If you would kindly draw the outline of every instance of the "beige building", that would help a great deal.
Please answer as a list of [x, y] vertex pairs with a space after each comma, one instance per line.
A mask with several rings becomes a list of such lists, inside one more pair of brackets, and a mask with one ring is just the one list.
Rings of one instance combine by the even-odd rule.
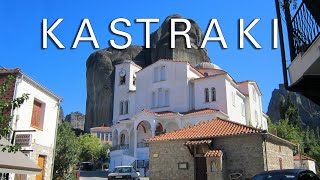
[[307, 156], [301, 155], [301, 156], [298, 154], [293, 157], [294, 159], [294, 168], [299, 169], [307, 169], [313, 171], [315, 174], [316, 172], [316, 161], [313, 159]]
[[145, 139], [149, 143], [150, 153], [150, 165], [149, 169], [150, 179], [194, 179], [198, 180], [215, 179], [231, 179], [235, 178], [245, 179], [249, 179], [256, 174], [267, 170], [284, 169], [293, 169], [293, 152], [294, 144], [261, 130], [240, 124], [227, 120], [217, 118], [213, 120], [208, 121], [176, 131]]
[[102, 143], [110, 143], [108, 144], [112, 145], [112, 132], [111, 127], [103, 126], [99, 127], [94, 127], [90, 129], [90, 133], [95, 136], [99, 139], [100, 139], [101, 144]]

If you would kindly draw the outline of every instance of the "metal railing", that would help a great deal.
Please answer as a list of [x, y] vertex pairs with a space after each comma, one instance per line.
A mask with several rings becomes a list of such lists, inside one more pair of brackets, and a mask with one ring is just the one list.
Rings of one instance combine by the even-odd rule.
[[141, 143], [137, 143], [137, 148], [144, 148], [149, 147], [149, 144], [148, 143], [140, 142]]
[[300, 53], [306, 52], [307, 50], [319, 35], [320, 34], [319, 15], [319, 10], [317, 6], [318, 5], [312, 5], [311, 2], [313, 1], [303, 1], [302, 3], [297, 10], [295, 15], [293, 17], [291, 22], [293, 29], [292, 36], [293, 34], [293, 41], [294, 47], [290, 47], [290, 48], [294, 48], [293, 50], [295, 56], [291, 58], [293, 59], [292, 60]]
[[123, 145], [118, 145], [111, 147], [111, 151], [118, 150], [124, 150], [129, 149], [129, 144], [121, 144]]

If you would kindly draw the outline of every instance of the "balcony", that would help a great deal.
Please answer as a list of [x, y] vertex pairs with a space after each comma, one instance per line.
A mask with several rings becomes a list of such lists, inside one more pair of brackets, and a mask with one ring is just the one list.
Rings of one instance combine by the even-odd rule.
[[123, 145], [118, 145], [111, 147], [111, 151], [120, 150], [128, 150], [129, 148], [129, 144], [121, 144]]
[[320, 2], [317, 0], [303, 0], [292, 19], [291, 18], [291, 22], [287, 22], [289, 43], [290, 50], [291, 62], [288, 67], [285, 63], [283, 66], [285, 74], [289, 73], [289, 78], [290, 82], [287, 85], [289, 90], [300, 93], [316, 103], [320, 106], [320, 94], [318, 93], [320, 90], [320, 23]]
[[141, 143], [137, 143], [137, 148], [144, 148], [149, 147], [149, 144], [148, 143], [140, 142]]

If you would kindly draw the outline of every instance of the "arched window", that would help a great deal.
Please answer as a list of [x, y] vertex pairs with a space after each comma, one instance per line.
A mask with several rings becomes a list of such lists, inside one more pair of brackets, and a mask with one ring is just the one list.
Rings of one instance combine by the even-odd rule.
[[256, 101], [256, 91], [254, 87], [252, 87], [253, 95], [253, 100]]
[[164, 66], [161, 67], [160, 76], [160, 80], [162, 81], [166, 80], [166, 70], [165, 72], [166, 67]]
[[124, 113], [123, 108], [123, 104], [124, 104], [122, 100], [120, 103], [120, 110], [119, 114], [122, 115]]
[[168, 101], [170, 100], [169, 97], [169, 90], [165, 90], [165, 106], [169, 106], [170, 102]]
[[216, 90], [213, 86], [211, 89], [211, 91], [212, 101], [216, 101]]
[[154, 92], [152, 92], [152, 108], [156, 108], [157, 104], [156, 106], [156, 93]]
[[125, 134], [121, 134], [120, 145], [124, 145], [125, 143]]
[[209, 92], [208, 88], [205, 88], [204, 92], [205, 96], [205, 102], [209, 102]]
[[123, 114], [128, 114], [129, 112], [129, 101], [127, 101], [129, 100], [125, 101], [125, 107], [124, 110], [125, 108], [125, 113]]
[[163, 127], [159, 122], [156, 126], [155, 134], [156, 136], [162, 134], [163, 132]]
[[164, 101], [163, 94], [163, 90], [164, 89], [160, 88], [158, 90], [158, 107], [162, 107], [164, 103], [162, 102]]

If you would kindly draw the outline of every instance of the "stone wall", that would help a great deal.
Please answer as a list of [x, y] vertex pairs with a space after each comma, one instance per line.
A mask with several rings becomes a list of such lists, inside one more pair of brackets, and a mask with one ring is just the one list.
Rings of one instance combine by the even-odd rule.
[[[183, 179], [185, 180], [194, 179], [194, 160], [189, 151], [187, 147], [183, 145], [183, 141], [165, 141], [161, 142], [150, 143], [149, 149], [150, 155], [150, 164], [149, 169], [150, 175], [150, 179], [159, 180], [166, 180]], [[188, 162], [188, 169], [179, 169], [177, 164], [182, 162]], [[153, 157], [155, 154], [159, 154], [157, 158]]]
[[[272, 138], [267, 138], [266, 147], [267, 152], [265, 153], [265, 149], [263, 136], [259, 135], [241, 135], [239, 136], [234, 136], [219, 138], [214, 138], [213, 143], [213, 149], [221, 150], [223, 151], [222, 162], [222, 171], [211, 172], [210, 162], [211, 164], [213, 160], [219, 162], [220, 159], [211, 159], [207, 158], [207, 173], [209, 177], [216, 177], [213, 179], [230, 179], [230, 175], [237, 173], [241, 174], [241, 179], [250, 179], [257, 174], [267, 170], [267, 166], [269, 170], [280, 169], [279, 157], [282, 159], [282, 168], [285, 169], [293, 168], [293, 152], [290, 146]], [[182, 144], [187, 140], [182, 140], [178, 141], [168, 141], [152, 142], [149, 144], [150, 152], [150, 179], [194, 179], [194, 159], [189, 152], [187, 147]], [[208, 149], [208, 145], [203, 145], [197, 148], [197, 154], [198, 156], [205, 153]], [[189, 167], [188, 170], [182, 170], [178, 169], [178, 162], [188, 162]], [[158, 154], [157, 158], [152, 157], [154, 154]], [[265, 155], [267, 153], [267, 160]], [[218, 164], [219, 170], [220, 168], [219, 163]]]
[[[40, 145], [33, 143], [32, 146], [33, 152], [31, 152], [31, 160], [33, 160], [37, 165], [38, 163], [38, 159], [39, 155], [44, 156], [45, 158], [45, 168], [43, 178], [45, 180], [50, 180], [52, 179], [51, 174], [53, 166], [53, 148]], [[28, 176], [28, 180], [36, 180], [36, 176], [35, 175], [31, 176], [32, 175]]]
[[294, 168], [293, 157], [293, 152], [291, 148], [287, 146], [280, 142], [278, 142], [269, 138], [266, 144], [268, 145], [266, 146], [267, 152], [268, 170], [273, 170], [280, 169], [280, 158], [282, 162], [282, 169], [292, 169]]
[[262, 136], [246, 135], [240, 136], [232, 136], [225, 138], [218, 138], [214, 139], [213, 143], [214, 149], [219, 149], [223, 151], [223, 172], [225, 179], [229, 179], [229, 176], [234, 173], [238, 173], [242, 174], [242, 177], [246, 178], [250, 178], [254, 175], [263, 171], [264, 171], [263, 145]]

